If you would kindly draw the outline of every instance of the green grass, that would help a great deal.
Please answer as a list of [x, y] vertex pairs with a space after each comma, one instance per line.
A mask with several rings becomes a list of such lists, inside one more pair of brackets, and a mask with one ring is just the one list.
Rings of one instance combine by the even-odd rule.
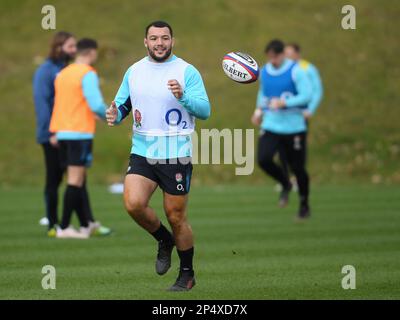
[[[70, 30], [79, 37], [88, 36], [97, 38], [100, 45], [100, 58], [96, 67], [101, 78], [101, 85], [106, 102], [113, 99], [126, 69], [134, 62], [144, 56], [143, 37], [144, 27], [154, 19], [166, 19], [173, 26], [176, 38], [175, 53], [196, 66], [203, 76], [212, 106], [212, 117], [206, 121], [197, 121], [198, 128], [252, 128], [249, 119], [254, 109], [257, 85], [239, 85], [229, 80], [222, 71], [221, 60], [225, 53], [239, 50], [250, 53], [260, 64], [264, 63], [263, 49], [268, 40], [279, 37], [287, 41], [298, 41], [303, 47], [305, 56], [320, 69], [325, 87], [325, 98], [313, 121], [310, 136], [310, 163], [313, 169], [311, 173], [313, 180], [325, 183], [374, 182], [384, 184], [400, 183], [400, 137], [398, 121], [400, 115], [398, 87], [400, 72], [398, 61], [400, 20], [400, 4], [398, 0], [351, 0], [357, 11], [357, 30], [345, 30], [341, 29], [341, 8], [348, 0], [253, 0], [243, 1], [221, 0], [205, 1], [193, 0], [177, 1], [151, 0], [147, 1], [119, 0], [98, 1], [94, 0], [72, 1], [53, 0], [57, 14], [57, 30]], [[36, 185], [42, 181], [42, 153], [34, 144], [35, 124], [31, 90], [31, 79], [38, 62], [46, 56], [48, 43], [54, 32], [41, 29], [41, 8], [49, 1], [15, 0], [1, 0], [0, 5], [0, 35], [2, 42], [0, 53], [0, 107], [4, 115], [0, 119], [0, 185]], [[111, 129], [99, 124], [95, 145], [96, 164], [92, 171], [92, 181], [103, 183], [117, 180], [125, 165], [130, 143], [131, 119], [118, 128]], [[197, 178], [200, 184], [263, 182], [258, 174], [237, 179], [231, 166], [218, 166], [209, 171], [208, 167], [199, 168]]]
[[[92, 187], [91, 194], [96, 217], [115, 230], [114, 236], [106, 238], [93, 238], [86, 241], [46, 239], [44, 231], [37, 223], [43, 212], [40, 188], [3, 189], [1, 193], [0, 238], [0, 299], [286, 299], [400, 299], [400, 215], [400, 189], [391, 187], [339, 186], [314, 186], [312, 199], [313, 217], [307, 223], [299, 225], [292, 222], [296, 208], [295, 194], [288, 209], [276, 208], [276, 195], [271, 186], [218, 186], [207, 188], [192, 187], [189, 214], [196, 238], [195, 266], [197, 273], [198, 284], [191, 292], [184, 294], [169, 293], [164, 290], [175, 280], [179, 260], [174, 252], [172, 269], [163, 278], [155, 274], [154, 263], [156, 245], [153, 239], [137, 226], [124, 211], [121, 196], [108, 194], [104, 187]], [[57, 290], [43, 290], [41, 286], [41, 267], [49, 264], [55, 266], [57, 271]], [[341, 286], [341, 267], [348, 264], [355, 266], [357, 273], [357, 290], [343, 290]], [[153, 207], [163, 216], [161, 209], [161, 193], [157, 192], [152, 202]]]

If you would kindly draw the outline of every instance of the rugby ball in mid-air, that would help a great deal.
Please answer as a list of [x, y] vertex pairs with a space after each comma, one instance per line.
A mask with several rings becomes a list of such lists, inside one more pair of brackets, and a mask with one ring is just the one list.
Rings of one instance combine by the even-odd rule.
[[245, 53], [237, 52], [232, 52], [225, 55], [222, 62], [222, 66], [225, 73], [228, 77], [237, 82], [242, 83], [250, 83], [255, 81], [258, 79], [259, 71], [258, 65], [256, 61], [249, 55]]

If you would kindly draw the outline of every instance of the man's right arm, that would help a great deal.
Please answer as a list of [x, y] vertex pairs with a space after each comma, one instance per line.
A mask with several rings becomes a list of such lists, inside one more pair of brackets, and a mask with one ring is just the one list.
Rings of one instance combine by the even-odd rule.
[[266, 107], [266, 98], [263, 93], [261, 79], [260, 77], [259, 82], [260, 82], [259, 87], [258, 94], [257, 92], [256, 108], [251, 118], [251, 123], [252, 121], [253, 125], [258, 126], [260, 125], [262, 121], [263, 113], [262, 109]]
[[261, 81], [260, 82], [259, 89], [257, 94], [256, 107], [257, 109], [261, 109], [266, 108], [267, 104], [266, 102], [267, 100], [263, 93]]
[[117, 119], [114, 123], [120, 123], [123, 119], [127, 117], [130, 112], [131, 112], [132, 108], [130, 97], [129, 82], [129, 78], [131, 73], [132, 67], [130, 67], [126, 72], [123, 78], [122, 82], [114, 100], [117, 108], [118, 114]]

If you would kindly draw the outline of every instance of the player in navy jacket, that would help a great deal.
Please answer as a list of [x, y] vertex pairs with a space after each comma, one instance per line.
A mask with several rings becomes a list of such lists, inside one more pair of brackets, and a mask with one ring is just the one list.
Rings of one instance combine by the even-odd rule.
[[[53, 108], [55, 91], [54, 88], [54, 81], [57, 75], [75, 56], [77, 49], [75, 37], [70, 33], [61, 31], [56, 33], [52, 41], [49, 55], [43, 64], [39, 66], [34, 75], [33, 82], [33, 94], [35, 107], [37, 128], [36, 133], [37, 142], [42, 145], [44, 151], [46, 172], [45, 198], [46, 212], [48, 223], [48, 236], [53, 237], [57, 236], [55, 227], [58, 223], [57, 207], [58, 199], [58, 189], [61, 182], [64, 170], [61, 166], [59, 157], [58, 142], [56, 136], [49, 133], [49, 125]], [[103, 226], [94, 219], [89, 203], [85, 185], [84, 202], [84, 210], [88, 218], [89, 224], [92, 234], [99, 235], [106, 235], [110, 234], [111, 230]]]
[[54, 98], [54, 81], [57, 75], [75, 55], [76, 51], [76, 40], [73, 35], [67, 32], [59, 32], [54, 35], [52, 41], [49, 56], [38, 68], [35, 73], [33, 79], [33, 94], [36, 117], [36, 139], [38, 143], [42, 145], [44, 151], [46, 174], [46, 182], [44, 191], [46, 211], [49, 229], [48, 236], [55, 236], [55, 232], [54, 225], [58, 223], [57, 214], [58, 188], [62, 180], [63, 170], [60, 165], [56, 137], [50, 134], [49, 129], [49, 125], [53, 108]]

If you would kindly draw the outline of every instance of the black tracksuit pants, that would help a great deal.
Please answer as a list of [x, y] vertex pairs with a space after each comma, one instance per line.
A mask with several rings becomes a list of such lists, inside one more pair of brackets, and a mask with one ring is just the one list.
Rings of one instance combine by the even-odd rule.
[[265, 172], [281, 184], [283, 188], [288, 188], [290, 183], [288, 172], [274, 161], [274, 157], [279, 151], [296, 177], [299, 189], [300, 199], [303, 205], [308, 205], [309, 187], [309, 177], [306, 168], [307, 140], [307, 136], [306, 132], [301, 132], [294, 134], [277, 134], [266, 130], [259, 138], [258, 151], [258, 164]]

